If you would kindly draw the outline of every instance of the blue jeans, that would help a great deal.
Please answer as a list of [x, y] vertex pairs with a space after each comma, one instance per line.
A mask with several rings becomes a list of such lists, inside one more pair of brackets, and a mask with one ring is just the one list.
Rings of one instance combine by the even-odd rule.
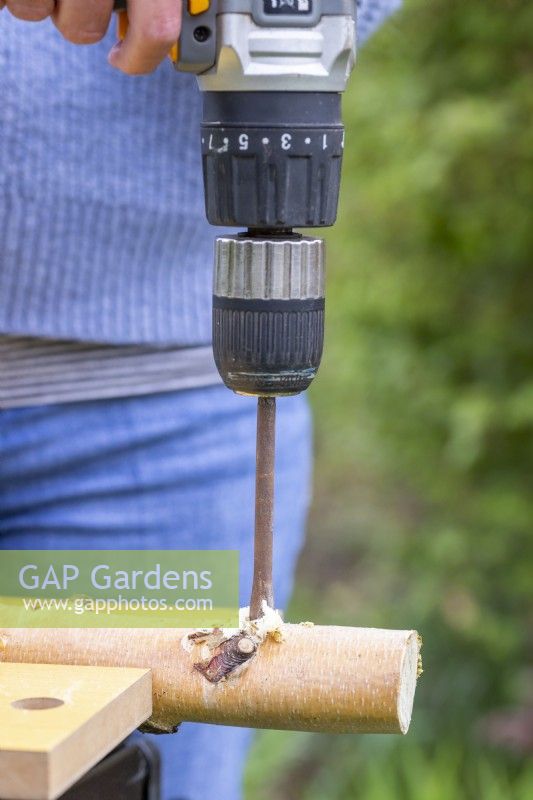
[[[223, 387], [113, 400], [0, 411], [0, 549], [166, 549], [239, 549], [241, 556], [241, 604], [247, 604], [251, 585], [255, 448], [255, 400], [238, 397]], [[156, 737], [163, 757], [163, 799], [204, 800], [215, 792], [217, 800], [238, 800], [241, 796], [241, 777], [252, 732], [244, 729], [184, 723], [176, 735]], [[288, 600], [295, 563], [302, 543], [309, 492], [310, 462], [310, 419], [303, 396], [278, 401], [275, 567], [277, 607], [283, 607]]]

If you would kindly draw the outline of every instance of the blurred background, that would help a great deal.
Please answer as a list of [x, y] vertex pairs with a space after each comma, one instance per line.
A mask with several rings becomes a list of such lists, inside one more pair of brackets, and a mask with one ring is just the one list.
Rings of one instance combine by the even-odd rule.
[[403, 9], [362, 50], [344, 105], [347, 136], [341, 211], [337, 226], [328, 233], [328, 315], [324, 363], [310, 395], [315, 414], [315, 489], [308, 543], [300, 564], [296, 593], [286, 618], [296, 621], [419, 629], [423, 637], [424, 674], [419, 683], [412, 726], [407, 737], [337, 737], [277, 732], [259, 734], [247, 775], [247, 800], [525, 800], [533, 797], [533, 773], [527, 757], [533, 746], [533, 721], [527, 710], [533, 694], [527, 664], [527, 600], [532, 583], [533, 455], [533, 276], [532, 57], [533, 3], [516, 0], [405, 0]]

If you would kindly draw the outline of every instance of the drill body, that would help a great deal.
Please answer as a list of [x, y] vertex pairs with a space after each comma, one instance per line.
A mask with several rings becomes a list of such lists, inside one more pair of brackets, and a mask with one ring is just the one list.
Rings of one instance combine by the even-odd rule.
[[343, 91], [353, 65], [355, 54], [355, 0], [184, 0], [183, 20], [176, 63], [177, 69], [201, 74], [200, 85], [203, 91]]

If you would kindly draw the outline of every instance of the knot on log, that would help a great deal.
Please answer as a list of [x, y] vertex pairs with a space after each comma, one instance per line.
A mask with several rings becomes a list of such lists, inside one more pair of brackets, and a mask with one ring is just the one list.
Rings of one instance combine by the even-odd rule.
[[194, 664], [194, 668], [202, 674], [206, 679], [212, 683], [216, 683], [225, 678], [247, 662], [254, 656], [257, 651], [258, 644], [250, 637], [244, 634], [239, 633], [220, 643], [216, 648], [215, 654], [210, 658]]

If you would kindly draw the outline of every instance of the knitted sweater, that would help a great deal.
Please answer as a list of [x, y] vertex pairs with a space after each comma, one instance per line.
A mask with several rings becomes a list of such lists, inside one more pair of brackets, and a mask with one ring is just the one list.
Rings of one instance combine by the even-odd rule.
[[[204, 344], [210, 341], [210, 297], [214, 237], [221, 232], [205, 222], [199, 145], [200, 95], [194, 77], [176, 73], [168, 61], [150, 76], [132, 78], [119, 73], [107, 65], [106, 54], [115, 38], [112, 30], [98, 46], [81, 47], [65, 42], [49, 21], [37, 24], [21, 23], [4, 10], [0, 14], [0, 334], [115, 343], [172, 343], [183, 347]], [[360, 0], [358, 41], [364, 40], [401, 0]]]

